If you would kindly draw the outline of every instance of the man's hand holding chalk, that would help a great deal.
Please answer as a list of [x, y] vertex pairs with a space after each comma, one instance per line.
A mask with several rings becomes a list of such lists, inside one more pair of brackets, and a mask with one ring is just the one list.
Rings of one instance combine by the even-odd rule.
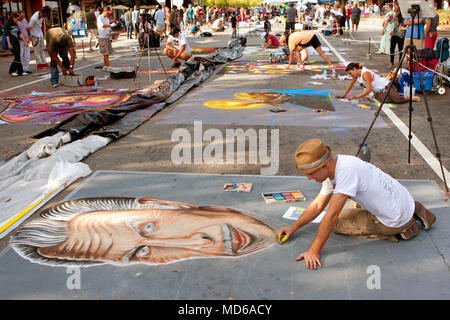
[[278, 241], [280, 244], [284, 243], [287, 239], [287, 237], [285, 233], [284, 232], [282, 233], [278, 233]]
[[277, 237], [279, 244], [282, 244], [287, 241], [289, 237], [293, 234], [294, 231], [290, 228], [292, 227], [283, 227], [285, 228], [280, 228], [277, 232]]

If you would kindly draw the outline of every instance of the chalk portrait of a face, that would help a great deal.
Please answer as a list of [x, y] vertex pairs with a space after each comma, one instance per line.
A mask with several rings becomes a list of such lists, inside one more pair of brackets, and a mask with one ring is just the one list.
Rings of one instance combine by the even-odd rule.
[[151, 265], [164, 264], [186, 259], [212, 257], [238, 257], [264, 249], [275, 243], [275, 233], [272, 228], [260, 221], [233, 209], [221, 207], [205, 206], [201, 207], [189, 204], [144, 197], [145, 198], [90, 198], [63, 202], [43, 212], [40, 217], [26, 224], [13, 235], [10, 242], [15, 251], [24, 258], [35, 263], [54, 266], [88, 266], [104, 264], [125, 265], [140, 263]]
[[305, 88], [304, 89], [284, 90], [278, 89], [254, 92], [243, 92], [235, 93], [234, 96], [239, 100], [213, 100], [204, 102], [204, 105], [210, 108], [219, 109], [227, 109], [231, 110], [242, 109], [249, 109], [270, 106], [277, 106], [285, 103], [299, 107], [312, 110], [322, 109], [328, 111], [335, 111], [330, 93], [328, 90], [317, 90]]

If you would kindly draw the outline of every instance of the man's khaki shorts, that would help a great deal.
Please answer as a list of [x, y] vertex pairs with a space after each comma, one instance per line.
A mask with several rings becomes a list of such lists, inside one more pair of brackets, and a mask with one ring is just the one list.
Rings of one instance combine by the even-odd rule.
[[159, 33], [165, 32], [166, 28], [166, 25], [164, 24], [156, 24], [155, 31]]
[[100, 38], [98, 39], [99, 43], [99, 51], [104, 55], [108, 55], [112, 54], [112, 49], [111, 40], [108, 38]]
[[399, 234], [404, 230], [408, 228], [415, 223], [414, 218], [413, 218], [404, 225], [398, 228], [392, 228], [384, 225], [372, 214], [368, 211], [362, 208], [349, 208], [341, 211], [333, 230], [336, 233], [359, 238], [367, 238], [384, 239], [392, 241], [396, 241], [395, 236]]
[[98, 39], [98, 30], [96, 29], [87, 29], [87, 34], [89, 37], [89, 39]]
[[[424, 49], [424, 39], [418, 39], [414, 38], [413, 41], [413, 45], [415, 45], [418, 50]], [[409, 45], [411, 40], [411, 38], [407, 38], [409, 37], [405, 38], [404, 43], [405, 45]]]

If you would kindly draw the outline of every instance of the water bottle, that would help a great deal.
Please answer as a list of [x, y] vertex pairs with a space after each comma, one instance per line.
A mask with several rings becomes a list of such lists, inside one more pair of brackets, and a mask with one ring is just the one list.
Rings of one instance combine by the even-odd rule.
[[367, 145], [369, 145], [365, 141], [361, 149], [360, 153], [360, 157], [363, 161], [370, 162], [370, 159], [371, 155], [370, 150]]

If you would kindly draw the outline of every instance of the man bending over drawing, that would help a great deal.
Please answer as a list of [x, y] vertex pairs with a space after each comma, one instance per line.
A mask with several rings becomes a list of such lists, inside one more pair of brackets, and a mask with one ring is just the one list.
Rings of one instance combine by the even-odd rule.
[[[324, 145], [319, 139], [311, 139], [300, 145], [295, 154], [296, 167], [297, 171], [306, 174], [308, 179], [313, 179], [322, 184], [321, 191], [298, 219], [291, 226], [282, 228], [278, 231], [279, 242], [284, 242], [299, 229], [313, 220], [329, 205], [315, 237], [308, 250], [297, 257], [297, 261], [305, 259], [306, 268], [315, 270], [318, 266], [322, 267], [320, 260], [320, 252], [332, 231], [341, 234], [362, 238], [384, 239], [396, 242], [400, 239], [406, 240], [415, 236], [420, 232], [415, 220], [420, 222], [424, 230], [428, 230], [437, 218], [421, 204], [413, 199], [407, 189], [396, 180], [373, 165], [356, 157], [345, 155], [337, 155], [333, 157], [331, 148]], [[342, 210], [348, 198], [354, 200], [352, 208]]]

